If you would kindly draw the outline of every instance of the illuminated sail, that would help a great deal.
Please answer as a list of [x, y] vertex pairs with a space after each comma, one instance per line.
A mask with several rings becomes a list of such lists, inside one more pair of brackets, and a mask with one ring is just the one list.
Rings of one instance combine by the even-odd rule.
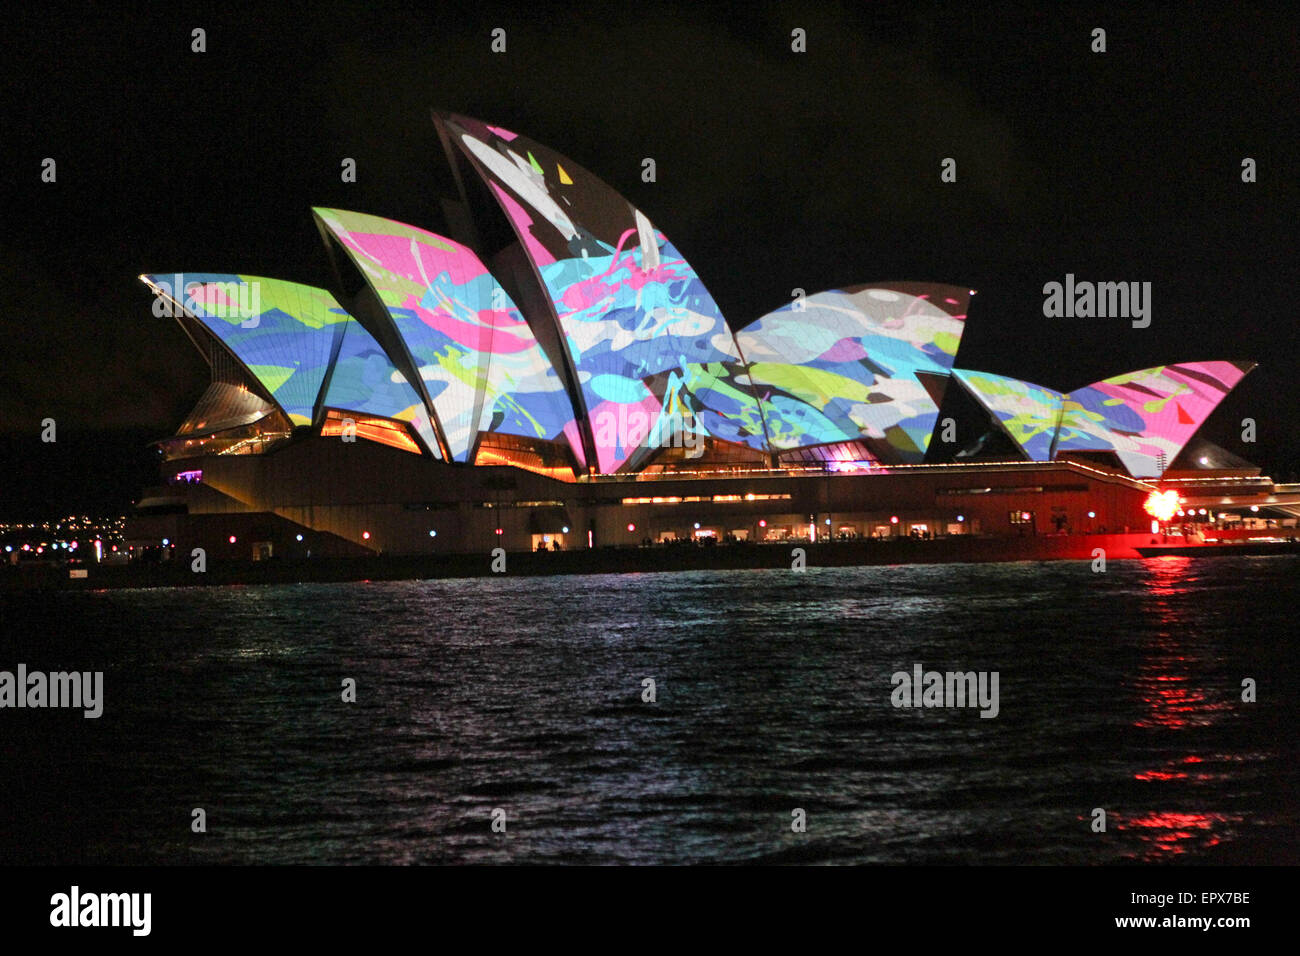
[[332, 209], [316, 209], [316, 215], [337, 238], [384, 304], [420, 373], [454, 460], [467, 462], [480, 432], [494, 432], [553, 441], [566, 434], [575, 439], [573, 416], [564, 387], [514, 303], [474, 253], [463, 245], [413, 226], [365, 214]]
[[739, 351], [718, 307], [691, 266], [651, 222], [608, 185], [571, 160], [523, 136], [464, 117], [443, 115], [438, 120], [489, 186], [512, 225], [548, 297], [568, 351], [601, 473], [617, 472], [640, 449], [652, 446], [657, 436], [686, 429], [762, 451], [767, 449], [759, 408], [744, 380]]
[[1254, 362], [1208, 361], [1159, 366], [1115, 376], [1069, 393], [1065, 398], [1055, 452], [1078, 450], [1113, 450], [1134, 477], [1159, 477], [1232, 388], [1254, 367]]
[[992, 415], [1011, 439], [1021, 448], [1031, 461], [1050, 461], [1065, 396], [1061, 393], [1043, 386], [1005, 376], [982, 372], [954, 369], [952, 374]]
[[762, 397], [764, 418], [773, 450], [862, 439], [882, 461], [921, 462], [935, 426], [943, 393], [963, 332], [970, 291], [954, 287], [897, 284], [858, 286], [818, 293], [773, 311], [735, 334], [757, 393]]

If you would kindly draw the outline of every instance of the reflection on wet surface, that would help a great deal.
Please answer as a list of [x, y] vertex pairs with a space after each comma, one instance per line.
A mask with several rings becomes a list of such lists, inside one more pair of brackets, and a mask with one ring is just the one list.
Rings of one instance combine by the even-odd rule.
[[[1296, 861], [1295, 624], [1300, 566], [1294, 558], [1160, 559], [1090, 571], [1091, 562], [669, 574], [166, 590], [5, 599], [13, 662], [105, 671], [105, 716], [94, 722], [52, 713], [10, 713], [1, 757], [10, 820], [0, 858], [82, 862], [989, 862]], [[995, 720], [968, 709], [895, 709], [890, 675], [919, 663], [928, 670], [999, 671], [1001, 704]], [[206, 808], [210, 831], [199, 841], [187, 829], [191, 807]], [[1107, 810], [1107, 833], [1091, 832], [1092, 809]], [[1242, 702], [1244, 678], [1258, 682], [1258, 703]], [[807, 833], [790, 831], [795, 808], [807, 812]], [[356, 680], [356, 704], [341, 701], [343, 679]], [[506, 834], [490, 829], [495, 808], [507, 812]], [[654, 679], [657, 701], [643, 702], [644, 679]]]

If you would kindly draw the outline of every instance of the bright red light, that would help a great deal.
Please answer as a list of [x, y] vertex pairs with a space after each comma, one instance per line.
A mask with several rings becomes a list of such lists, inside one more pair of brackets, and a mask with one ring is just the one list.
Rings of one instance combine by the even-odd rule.
[[892, 524], [898, 524], [900, 519], [896, 516], [891, 516], [890, 520]]
[[367, 531], [363, 531], [362, 538], [369, 541], [370, 535], [371, 534]]
[[1147, 498], [1143, 506], [1145, 511], [1160, 522], [1167, 522], [1179, 511], [1179, 495], [1174, 489], [1162, 492], [1153, 491]]
[[627, 525], [627, 529], [630, 533], [635, 531], [635, 526], [632, 522]]
[[228, 541], [230, 544], [234, 544], [237, 540], [236, 536], [233, 535], [229, 536]]

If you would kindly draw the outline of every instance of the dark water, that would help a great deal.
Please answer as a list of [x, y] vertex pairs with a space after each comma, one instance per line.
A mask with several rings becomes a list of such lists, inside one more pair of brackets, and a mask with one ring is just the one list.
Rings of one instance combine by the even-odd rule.
[[[1078, 563], [727, 572], [136, 591], [5, 598], [2, 667], [105, 669], [106, 709], [99, 721], [60, 711], [1, 710], [5, 822], [0, 859], [59, 862], [455, 863], [472, 862], [868, 862], [1297, 862], [1296, 621], [1300, 564], [1295, 558], [1169, 559], [1114, 563], [1101, 575]], [[927, 669], [999, 671], [1000, 716], [982, 720], [974, 710], [893, 708], [890, 675], [920, 661]], [[1242, 678], [1257, 680], [1259, 702], [1241, 703]], [[192, 808], [206, 809], [208, 833], [190, 832]], [[1094, 807], [1109, 812], [1107, 833], [1090, 832]], [[356, 680], [358, 703], [341, 702], [341, 680]], [[656, 680], [658, 702], [641, 702], [643, 677]], [[807, 811], [807, 833], [791, 832], [792, 809]], [[492, 809], [506, 810], [507, 833], [491, 832]]]

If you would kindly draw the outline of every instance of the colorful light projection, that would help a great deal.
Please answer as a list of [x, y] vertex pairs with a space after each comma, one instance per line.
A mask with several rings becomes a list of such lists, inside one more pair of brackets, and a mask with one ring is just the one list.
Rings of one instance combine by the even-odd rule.
[[1064, 397], [1060, 392], [1025, 381], [990, 373], [954, 369], [952, 374], [993, 416], [1012, 440], [1022, 449], [1031, 461], [1051, 461], [1053, 445], [1060, 419]]
[[954, 370], [954, 375], [984, 405], [1032, 460], [1047, 461], [1071, 451], [1113, 451], [1132, 476], [1142, 478], [1161, 475], [1228, 392], [1255, 366], [1250, 362], [1210, 361], [1155, 367], [1118, 375], [1066, 394], [1022, 381], [988, 373]]
[[369, 332], [353, 318], [345, 324], [339, 349], [322, 403], [325, 407], [345, 412], [356, 412], [366, 416], [408, 422], [416, 431], [429, 454], [436, 458], [442, 457], [424, 403], [416, 391]]
[[1159, 477], [1227, 394], [1254, 366], [1254, 362], [1208, 361], [1154, 367], [1118, 375], [1070, 393], [1065, 397], [1055, 451], [1104, 449], [1114, 451], [1134, 477]]
[[417, 227], [361, 213], [332, 209], [315, 209], [316, 216], [329, 229], [362, 272], [390, 314], [419, 371], [454, 460], [467, 461], [479, 432], [497, 432], [552, 441], [567, 434], [581, 462], [582, 450], [563, 383], [509, 296], [471, 249]]
[[886, 286], [868, 285], [817, 293], [776, 310], [735, 334], [761, 402], [771, 445], [776, 450], [862, 439], [880, 460], [896, 463], [914, 463], [922, 461], [934, 429], [946, 381], [960, 343], [970, 292], [956, 287], [902, 284]]
[[466, 117], [438, 116], [449, 137], [484, 178], [516, 232], [549, 297], [565, 341], [583, 400], [601, 473], [617, 472], [660, 436], [687, 428], [721, 440], [766, 450], [761, 412], [745, 381], [740, 356], [728, 326], [699, 277], [668, 239], [611, 187], [569, 159], [525, 137]]
[[185, 273], [170, 275], [149, 275], [141, 277], [158, 295], [183, 308], [221, 341], [265, 388], [295, 425], [310, 425], [336, 340], [350, 317], [327, 290], [290, 282], [260, 277], [227, 274]]

